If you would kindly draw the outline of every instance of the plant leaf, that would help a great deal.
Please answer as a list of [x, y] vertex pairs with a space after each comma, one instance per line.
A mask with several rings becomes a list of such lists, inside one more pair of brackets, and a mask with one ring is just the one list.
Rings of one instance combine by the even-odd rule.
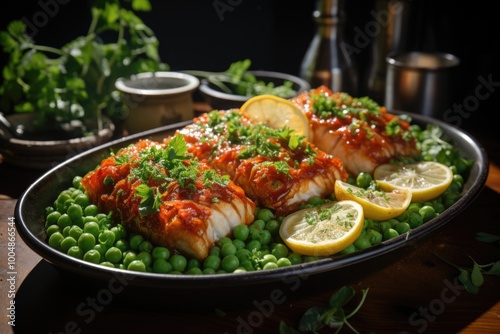
[[489, 243], [499, 242], [500, 240], [500, 235], [496, 235], [489, 233], [483, 232], [480, 232], [476, 233], [476, 240]]
[[299, 322], [298, 330], [302, 332], [307, 331], [316, 331], [324, 327], [325, 325], [321, 320], [321, 315], [328, 310], [324, 307], [316, 306], [310, 308], [304, 313]]
[[496, 261], [498, 262], [493, 263], [489, 270], [485, 271], [486, 274], [496, 275], [500, 276], [500, 261]]
[[484, 282], [484, 278], [482, 274], [481, 267], [476, 263], [474, 263], [471, 273], [471, 281], [474, 286], [478, 287], [482, 286]]
[[336, 293], [332, 295], [329, 301], [329, 306], [333, 308], [334, 307], [340, 308], [345, 305], [352, 299], [355, 294], [355, 291], [353, 287], [349, 286], [343, 286], [343, 287], [339, 289]]
[[473, 284], [470, 278], [470, 274], [469, 271], [461, 268], [459, 269], [460, 273], [458, 277], [459, 281], [463, 284], [467, 292], [471, 293], [472, 294], [477, 294], [479, 289], [478, 288], [478, 287]]

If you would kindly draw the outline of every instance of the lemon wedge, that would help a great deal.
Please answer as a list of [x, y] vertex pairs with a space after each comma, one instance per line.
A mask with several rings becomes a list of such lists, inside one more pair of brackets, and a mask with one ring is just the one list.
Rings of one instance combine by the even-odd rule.
[[453, 181], [453, 172], [448, 166], [434, 161], [425, 161], [420, 163], [399, 165], [393, 164], [384, 164], [377, 167], [374, 171], [374, 178], [381, 188], [386, 191], [390, 191], [394, 189], [408, 189], [412, 194], [412, 201], [420, 203], [434, 199], [443, 193]]
[[249, 99], [241, 106], [240, 110], [248, 116], [253, 121], [259, 123], [264, 123], [271, 127], [276, 128], [287, 127], [293, 130], [296, 135], [308, 137], [308, 133], [309, 123], [307, 118], [299, 107], [289, 100], [276, 96], [267, 94], [261, 95], [255, 96]]
[[341, 251], [353, 243], [359, 236], [363, 229], [364, 221], [363, 208], [356, 202], [347, 200], [329, 203], [318, 207], [305, 209], [296, 212], [286, 217], [281, 224], [279, 232], [281, 237], [287, 246], [295, 252], [303, 255], [314, 256], [325, 256], [332, 255]]
[[360, 204], [363, 208], [365, 218], [382, 221], [383, 220], [387, 220], [399, 216], [407, 209], [411, 202], [412, 194], [408, 189], [395, 189], [389, 192], [383, 191], [378, 191], [361, 188], [339, 180], [336, 180], [334, 191], [337, 200], [351, 200]]

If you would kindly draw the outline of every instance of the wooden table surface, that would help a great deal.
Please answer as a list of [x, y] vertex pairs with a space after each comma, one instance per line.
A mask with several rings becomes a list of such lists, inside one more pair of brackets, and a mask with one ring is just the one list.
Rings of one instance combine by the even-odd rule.
[[[369, 289], [366, 300], [357, 314], [348, 321], [361, 333], [500, 333], [500, 276], [487, 276], [478, 294], [468, 294], [456, 280], [459, 271], [437, 258], [435, 254], [440, 254], [456, 264], [472, 267], [471, 259], [482, 264], [500, 260], [500, 248], [498, 244], [480, 242], [474, 239], [477, 232], [488, 232], [500, 236], [500, 169], [498, 165], [499, 143], [488, 141], [487, 148], [491, 163], [486, 186], [474, 202], [457, 217], [425, 239], [418, 242], [417, 247], [382, 265], [367, 265], [356, 272], [347, 282], [335, 280], [335, 276], [325, 276], [325, 280], [315, 280], [314, 288], [305, 284], [299, 288], [301, 293], [288, 293], [275, 304], [245, 296], [245, 291], [235, 298], [249, 298], [250, 306], [240, 307], [225, 307], [214, 300], [212, 309], [192, 311], [148, 307], [147, 297], [136, 305], [121, 306], [118, 302], [101, 303], [90, 309], [89, 299], [96, 295], [75, 293], [70, 289], [63, 290], [65, 278], [49, 264], [28, 248], [19, 235], [14, 233], [15, 249], [8, 249], [9, 226], [17, 199], [30, 183], [41, 175], [40, 171], [23, 170], [0, 162], [0, 241], [1, 248], [0, 333], [23, 333], [27, 327], [30, 333], [160, 333], [278, 333], [280, 321], [296, 328], [301, 315], [310, 307], [326, 305], [331, 295], [343, 285], [351, 285], [356, 291], [356, 298], [360, 297], [362, 289]], [[9, 315], [15, 322], [15, 328], [8, 325]], [[7, 261], [14, 262], [15, 268], [7, 269]], [[353, 333], [346, 328], [341, 333]], [[330, 328], [322, 333], [334, 333]], [[16, 294], [16, 299], [12, 298], [11, 292]], [[88, 305], [84, 311], [81, 305]]]

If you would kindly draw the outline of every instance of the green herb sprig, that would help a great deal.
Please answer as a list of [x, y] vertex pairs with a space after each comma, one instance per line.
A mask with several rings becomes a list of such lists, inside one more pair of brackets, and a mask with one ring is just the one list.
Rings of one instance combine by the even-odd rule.
[[369, 288], [362, 290], [362, 298], [354, 310], [347, 314], [346, 313], [343, 307], [349, 303], [355, 295], [355, 291], [353, 287], [349, 286], [344, 286], [332, 295], [327, 306], [315, 306], [308, 309], [302, 316], [299, 322], [298, 329], [289, 326], [282, 321], [280, 324], [279, 330], [280, 334], [296, 334], [306, 332], [318, 333], [316, 332], [323, 328], [328, 327], [336, 329], [335, 333], [339, 333], [345, 325], [351, 329], [354, 333], [360, 333], [347, 321], [351, 318], [359, 311], [367, 296]]
[[[460, 271], [459, 272], [458, 278], [468, 293], [475, 294], [479, 293], [479, 288], [484, 284], [484, 275], [489, 275], [500, 276], [500, 260], [484, 264], [480, 264], [471, 257], [469, 256], [472, 261], [472, 267], [466, 267], [457, 265], [436, 254], [434, 254], [444, 262]], [[500, 246], [500, 236], [484, 232], [478, 232], [476, 235], [476, 240], [489, 243], [498, 243]]]
[[250, 59], [245, 59], [243, 60], [234, 62], [230, 64], [229, 68], [222, 72], [215, 72], [195, 70], [184, 71], [188, 73], [204, 79], [225, 93], [251, 97], [256, 95], [269, 94], [281, 97], [288, 98], [298, 94], [293, 88], [293, 82], [286, 80], [280, 86], [272, 82], [267, 82], [260, 80], [250, 71], [251, 61]]

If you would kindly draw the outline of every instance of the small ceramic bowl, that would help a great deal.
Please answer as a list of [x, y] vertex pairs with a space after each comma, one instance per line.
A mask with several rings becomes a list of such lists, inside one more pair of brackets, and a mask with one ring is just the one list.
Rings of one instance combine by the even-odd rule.
[[130, 134], [137, 133], [162, 126], [176, 123], [192, 119], [194, 117], [192, 93], [197, 89], [200, 83], [199, 79], [194, 76], [188, 74], [177, 72], [151, 72], [149, 73], [142, 73], [134, 75], [129, 78], [121, 78], [116, 81], [115, 86], [118, 90], [124, 93], [124, 101], [127, 107], [127, 114], [124, 120], [124, 128]]
[[45, 170], [50, 169], [74, 156], [94, 147], [105, 143], [111, 140], [114, 134], [115, 126], [111, 120], [103, 116], [102, 126], [99, 130], [95, 130], [93, 135], [80, 137], [68, 138], [54, 129], [42, 132], [37, 132], [33, 127], [35, 115], [28, 113], [21, 113], [5, 116], [14, 129], [22, 126], [26, 135], [19, 137], [12, 136], [12, 134], [4, 128], [0, 127], [0, 153], [5, 161], [13, 165], [29, 169]]
[[[208, 104], [214, 109], [223, 110], [240, 107], [240, 106], [251, 97], [241, 95], [225, 93], [212, 84], [205, 80], [202, 80], [199, 90]], [[283, 84], [286, 81], [290, 81], [293, 83], [292, 88], [298, 93], [305, 91], [310, 89], [310, 84], [305, 80], [296, 76], [284, 73], [269, 71], [249, 71], [256, 76], [257, 80], [261, 80], [265, 82], [271, 82], [278, 86]], [[291, 98], [296, 95], [284, 97], [287, 98]]]

